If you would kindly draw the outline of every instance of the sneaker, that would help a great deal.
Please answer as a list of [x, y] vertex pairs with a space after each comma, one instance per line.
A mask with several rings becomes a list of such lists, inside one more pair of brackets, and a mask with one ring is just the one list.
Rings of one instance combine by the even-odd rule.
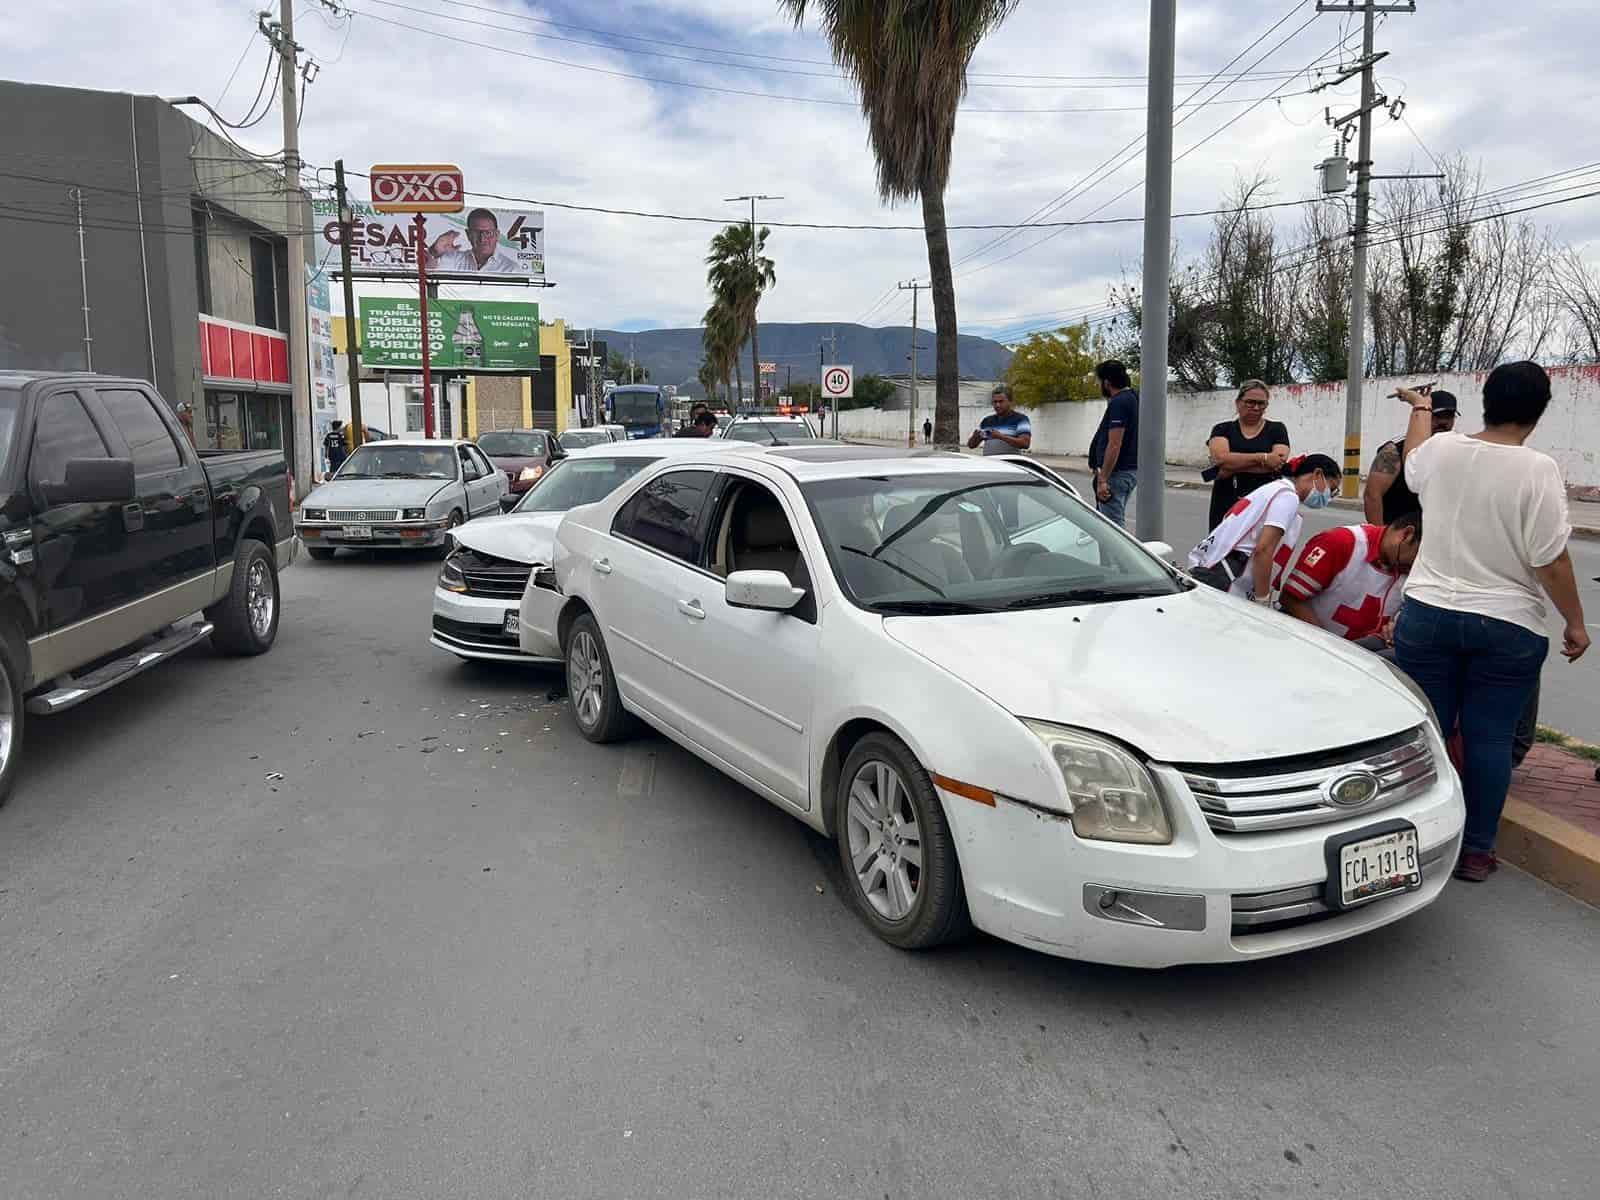
[[1484, 882], [1498, 867], [1496, 856], [1491, 852], [1463, 851], [1452, 873], [1456, 879], [1472, 882]]

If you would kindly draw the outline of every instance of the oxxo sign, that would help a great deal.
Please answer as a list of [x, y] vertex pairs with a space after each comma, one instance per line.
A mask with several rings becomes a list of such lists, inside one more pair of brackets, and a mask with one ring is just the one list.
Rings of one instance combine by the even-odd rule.
[[369, 180], [373, 210], [382, 213], [438, 213], [459, 212], [465, 207], [463, 174], [458, 166], [446, 164], [381, 164], [372, 166]]

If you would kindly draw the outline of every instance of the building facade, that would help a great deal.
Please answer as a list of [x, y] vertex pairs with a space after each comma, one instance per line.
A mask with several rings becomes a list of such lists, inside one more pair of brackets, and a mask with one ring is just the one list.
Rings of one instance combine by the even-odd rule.
[[167, 399], [201, 448], [281, 448], [287, 452], [303, 491], [310, 479], [314, 430], [310, 401], [311, 365], [291, 356], [289, 287], [308, 283], [289, 279], [288, 239], [312, 233], [311, 208], [302, 195], [290, 203], [278, 165], [245, 154], [160, 98], [0, 81], [0, 159], [8, 165], [7, 202], [0, 210], [0, 236], [8, 247], [8, 286], [0, 292], [0, 368], [94, 371], [146, 379]]

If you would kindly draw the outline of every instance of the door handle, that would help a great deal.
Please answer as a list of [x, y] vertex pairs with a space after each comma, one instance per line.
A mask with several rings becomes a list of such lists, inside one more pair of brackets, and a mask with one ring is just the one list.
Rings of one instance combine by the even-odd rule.
[[132, 532], [140, 530], [144, 527], [144, 510], [140, 502], [132, 502], [122, 506], [123, 523], [125, 531]]
[[677, 606], [678, 611], [685, 616], [695, 620], [705, 620], [706, 613], [698, 599], [692, 599], [687, 601], [678, 601]]
[[594, 571], [599, 574], [608, 575], [614, 570], [608, 559], [603, 557], [593, 561], [592, 566]]

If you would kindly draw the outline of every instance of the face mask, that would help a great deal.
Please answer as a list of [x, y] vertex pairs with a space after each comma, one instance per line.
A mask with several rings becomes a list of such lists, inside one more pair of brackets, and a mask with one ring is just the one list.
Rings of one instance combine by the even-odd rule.
[[1327, 507], [1331, 501], [1331, 492], [1327, 490], [1314, 488], [1308, 495], [1304, 503], [1309, 509], [1321, 509]]

